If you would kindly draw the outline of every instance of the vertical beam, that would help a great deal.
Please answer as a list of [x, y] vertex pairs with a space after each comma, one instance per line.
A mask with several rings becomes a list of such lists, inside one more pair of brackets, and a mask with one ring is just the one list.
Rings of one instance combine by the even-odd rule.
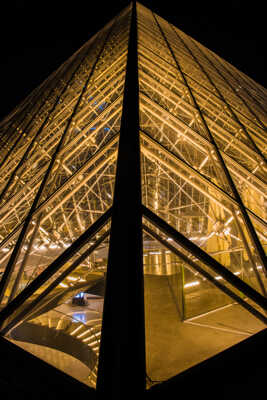
[[129, 389], [133, 398], [140, 398], [145, 390], [145, 340], [144, 317], [144, 295], [142, 253], [142, 223], [141, 190], [140, 154], [139, 131], [139, 97], [138, 74], [136, 5], [133, 1], [130, 28], [122, 115], [115, 186], [107, 272], [102, 331], [97, 384], [97, 392], [100, 399], [108, 398], [125, 399], [129, 397]]

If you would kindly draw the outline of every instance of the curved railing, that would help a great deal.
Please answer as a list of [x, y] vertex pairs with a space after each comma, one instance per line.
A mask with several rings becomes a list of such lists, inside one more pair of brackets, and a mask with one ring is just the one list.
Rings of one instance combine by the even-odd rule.
[[95, 388], [96, 382], [97, 372], [102, 320], [100, 312], [90, 310], [88, 311], [95, 314], [96, 318], [92, 319], [85, 323], [72, 316], [56, 310], [52, 310], [33, 318], [23, 322], [11, 330], [8, 335], [9, 339], [41, 345], [61, 351], [74, 357], [87, 366], [91, 371], [87, 378], [87, 384]]

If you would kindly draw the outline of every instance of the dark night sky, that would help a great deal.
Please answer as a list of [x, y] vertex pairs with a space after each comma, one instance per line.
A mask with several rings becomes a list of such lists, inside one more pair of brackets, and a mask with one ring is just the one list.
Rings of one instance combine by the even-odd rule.
[[[1, 98], [0, 120], [7, 114], [53, 71], [70, 56], [107, 22], [129, 3], [127, 0], [110, 1], [90, 0], [48, 0], [44, 1], [19, 0], [11, 1], [1, 9], [1, 22], [0, 26], [1, 42], [0, 76]], [[261, 6], [264, 2], [251, 0], [249, 6], [244, 6], [245, 0], [206, 1], [180, 0], [143, 0], [142, 3], [212, 50], [260, 83], [266, 87], [267, 83], [265, 72], [267, 68], [266, 51], [266, 22], [264, 18], [265, 14]]]

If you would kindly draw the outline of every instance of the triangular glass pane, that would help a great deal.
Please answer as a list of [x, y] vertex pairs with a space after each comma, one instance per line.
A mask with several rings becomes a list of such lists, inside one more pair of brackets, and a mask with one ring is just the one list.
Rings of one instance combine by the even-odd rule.
[[257, 273], [257, 267], [258, 263], [250, 249], [251, 243], [244, 231], [237, 205], [231, 197], [214, 186], [208, 181], [186, 169], [185, 165], [181, 161], [178, 165], [174, 160], [169, 160], [162, 152], [155, 153], [146, 146], [142, 146], [142, 176], [143, 184], [142, 189], [143, 203], [155, 213], [218, 261], [227, 268], [234, 273], [239, 271], [240, 264], [245, 269], [245, 275], [241, 278], [263, 295], [267, 282], [263, 272]]
[[[49, 121], [35, 137], [33, 142], [29, 141], [24, 151], [20, 153], [20, 159], [25, 156], [27, 149], [27, 156], [8, 187], [4, 191], [2, 200], [5, 204], [9, 199], [27, 186], [29, 192], [44, 176], [53, 155], [61, 138], [65, 136], [63, 147], [57, 155], [57, 160], [52, 170], [43, 194], [43, 200], [80, 166], [81, 162], [85, 160], [100, 148], [111, 136], [119, 131], [121, 104], [121, 96], [123, 89], [126, 63], [127, 41], [127, 32], [119, 39], [120, 45], [110, 54], [110, 47], [117, 38], [119, 32], [115, 29], [109, 41], [95, 67], [93, 75], [87, 85], [83, 86], [88, 80], [96, 58], [102, 47], [106, 36], [106, 31], [102, 36], [100, 43], [93, 51], [94, 57], [87, 57], [80, 66], [74, 76], [71, 75], [70, 82], [76, 85], [74, 89], [71, 84], [61, 89], [58, 103], [54, 111], [49, 117]], [[86, 88], [80, 103], [78, 102], [84, 88]], [[57, 99], [50, 99], [51, 104], [55, 103]], [[75, 104], [80, 104], [77, 110]], [[71, 125], [68, 124], [71, 117]]]
[[[144, 246], [144, 275], [146, 334], [147, 376], [147, 387], [168, 379], [175, 375], [239, 342], [247, 338], [252, 334], [264, 329], [265, 325], [210, 282], [183, 259], [162, 244], [144, 228], [143, 240]], [[158, 229], [145, 221], [145, 225], [157, 235], [173, 245], [173, 241], [160, 233]], [[220, 277], [210, 271], [211, 276], [221, 283]], [[203, 268], [203, 264], [196, 261], [194, 262]], [[179, 247], [179, 251], [185, 256], [185, 252]], [[238, 295], [244, 298], [242, 294], [235, 290]]]
[[[87, 385], [95, 388], [97, 376], [99, 350], [101, 337], [102, 317], [108, 249], [109, 244], [107, 226], [101, 231], [74, 256], [70, 259], [23, 304], [12, 317], [18, 317], [23, 311], [27, 314], [9, 330], [5, 337], [12, 342]], [[98, 240], [103, 240], [94, 251], [89, 251]], [[30, 308], [34, 301], [35, 307]]]
[[138, 39], [141, 44], [152, 53], [160, 59], [164, 60], [172, 66], [176, 66], [174, 60], [158, 27], [156, 22], [153, 17], [151, 11], [144, 7], [138, 3], [137, 6], [137, 11], [138, 19], [137, 17], [138, 25]]
[[266, 189], [266, 183], [262, 180], [247, 171], [247, 170], [233, 162], [229, 158], [225, 156], [224, 159], [232, 178], [241, 198], [243, 203], [248, 210], [252, 212], [255, 216], [251, 215], [253, 224], [258, 220], [257, 226], [261, 226], [263, 227], [259, 230], [264, 232], [264, 228], [267, 217], [267, 210], [266, 206], [267, 202]]
[[[157, 142], [180, 159], [184, 161], [197, 171], [204, 175], [207, 179], [212, 181], [228, 193], [233, 194], [221, 167], [220, 163], [217, 158], [212, 144], [197, 132], [177, 118], [168, 113], [157, 104], [153, 102], [147, 97], [144, 97], [141, 93], [140, 100], [140, 127], [142, 131], [152, 137]], [[195, 114], [192, 121], [199, 119]]]
[[[92, 163], [88, 162], [75, 176], [58, 190], [56, 194], [49, 197], [49, 200], [39, 207], [39, 212], [33, 215], [30, 227], [26, 238], [17, 258], [7, 289], [13, 293], [13, 297], [19, 293], [23, 288], [40, 274], [53, 261], [98, 219], [112, 204], [116, 165], [117, 148], [118, 140], [113, 140], [101, 154], [97, 157], [92, 158]], [[18, 274], [25, 282], [16, 284], [16, 290], [11, 288], [17, 278]], [[12, 234], [10, 241], [13, 240]]]
[[59, 159], [60, 161], [53, 168], [42, 195], [41, 202], [42, 202], [73, 175], [82, 166], [96, 153], [102, 149], [108, 143], [110, 139], [118, 134], [120, 128], [121, 106], [122, 98], [119, 98], [114, 107], [107, 112], [100, 120], [91, 122], [87, 129], [79, 131], [81, 132], [73, 142], [66, 146], [66, 149], [62, 149], [61, 155]]

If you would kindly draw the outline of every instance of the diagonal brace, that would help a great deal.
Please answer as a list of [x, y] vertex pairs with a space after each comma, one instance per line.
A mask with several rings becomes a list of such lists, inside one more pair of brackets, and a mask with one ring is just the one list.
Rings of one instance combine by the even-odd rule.
[[81, 249], [83, 245], [87, 242], [100, 231], [111, 217], [112, 212], [112, 208], [109, 208], [99, 219], [84, 232], [81, 236], [54, 261], [33, 281], [4, 308], [0, 313], [0, 326], [24, 303], [28, 300], [33, 293], [37, 290], [50, 278], [74, 255]]
[[184, 261], [204, 277], [215, 286], [238, 303], [257, 318], [266, 324], [267, 324], [267, 318], [256, 309], [245, 301], [239, 296], [230, 289], [221, 283], [216, 280], [215, 278], [187, 256], [181, 252], [167, 241], [165, 240], [147, 226], [143, 224], [143, 228], [147, 233], [153, 237], [181, 259]]
[[[48, 301], [41, 303], [50, 292], [57, 286], [74, 270], [96, 249], [99, 247], [99, 246], [109, 234], [110, 230], [107, 230], [99, 239], [82, 254], [65, 270], [39, 295], [11, 321], [0, 333], [4, 335], [30, 313], [36, 312], [36, 306], [38, 310], [38, 305], [44, 306]], [[50, 298], [45, 300], [51, 301]]]
[[242, 292], [250, 299], [267, 311], [267, 299], [239, 278], [217, 261], [178, 231], [177, 231], [162, 219], [153, 212], [143, 205], [142, 206], [143, 214], [146, 219], [157, 227], [170, 237], [178, 244], [186, 250], [192, 254], [215, 272], [220, 275], [228, 282], [237, 289]]

